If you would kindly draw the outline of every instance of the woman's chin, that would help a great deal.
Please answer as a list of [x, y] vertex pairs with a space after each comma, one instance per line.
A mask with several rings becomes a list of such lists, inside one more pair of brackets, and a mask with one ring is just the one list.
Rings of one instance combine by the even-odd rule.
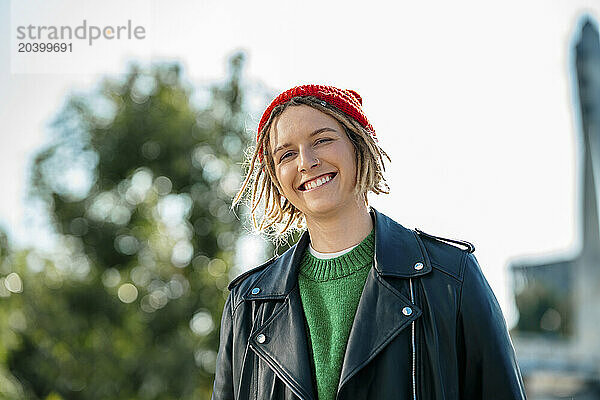
[[320, 199], [311, 202], [304, 207], [306, 211], [304, 213], [307, 215], [323, 216], [337, 211], [342, 207], [341, 203], [330, 198]]

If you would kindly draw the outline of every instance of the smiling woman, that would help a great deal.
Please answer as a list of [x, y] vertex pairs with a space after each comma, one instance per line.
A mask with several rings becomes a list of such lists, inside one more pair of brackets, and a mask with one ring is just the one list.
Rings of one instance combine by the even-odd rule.
[[[365, 194], [361, 192], [356, 184], [357, 167], [356, 152], [351, 141], [340, 123], [333, 117], [306, 105], [287, 108], [274, 122], [270, 131], [270, 145], [266, 149], [278, 148], [278, 153], [272, 152], [268, 158], [272, 161], [279, 193], [303, 215], [308, 225], [313, 225], [317, 220], [321, 223], [331, 220], [344, 220], [351, 221], [350, 215], [357, 215], [360, 208], [367, 216]], [[283, 147], [278, 143], [286, 143]], [[324, 251], [328, 249], [318, 249]]]
[[[281, 240], [295, 229], [304, 229], [307, 225], [307, 204], [294, 202], [302, 192], [310, 192], [304, 185], [309, 180], [328, 173], [337, 181], [343, 181], [347, 188], [351, 188], [354, 197], [360, 197], [364, 204], [359, 203], [365, 210], [368, 205], [367, 193], [371, 191], [376, 194], [389, 193], [389, 188], [383, 175], [385, 168], [383, 158], [391, 159], [378, 145], [374, 130], [362, 111], [362, 98], [354, 91], [338, 89], [330, 86], [305, 85], [293, 88], [279, 95], [264, 113], [259, 125], [256, 148], [247, 161], [248, 172], [241, 188], [233, 200], [232, 208], [242, 200], [249, 184], [253, 182], [250, 202], [254, 226], [257, 231], [270, 235], [274, 240]], [[326, 162], [318, 170], [307, 168], [290, 176], [296, 161], [309, 162], [306, 156], [315, 158], [317, 163]], [[326, 159], [332, 155], [344, 158], [344, 171], [337, 177], [338, 170]], [[284, 184], [296, 185], [292, 190]], [[257, 211], [262, 202], [263, 213]], [[322, 151], [328, 154], [321, 156]]]
[[[464, 241], [440, 238], [417, 230], [409, 230], [369, 205], [367, 193], [388, 193], [384, 178], [383, 151], [378, 145], [374, 131], [362, 110], [362, 99], [356, 92], [328, 86], [304, 85], [283, 92], [267, 107], [259, 123], [256, 147], [250, 159], [248, 174], [234, 201], [235, 206], [250, 184], [252, 188], [251, 209], [255, 228], [264, 232], [278, 224], [284, 228], [270, 230], [277, 239], [292, 228], [305, 229], [298, 242], [280, 256], [274, 258], [234, 279], [228, 286], [230, 291], [221, 320], [220, 341], [212, 399], [358, 400], [375, 399], [476, 399], [525, 399], [522, 380], [501, 309], [473, 254], [474, 246]], [[265, 211], [259, 225], [255, 218], [262, 199]]]

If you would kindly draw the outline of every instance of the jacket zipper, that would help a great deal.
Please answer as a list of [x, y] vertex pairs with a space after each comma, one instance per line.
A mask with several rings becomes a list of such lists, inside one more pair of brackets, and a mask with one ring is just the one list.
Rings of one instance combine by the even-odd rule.
[[[412, 338], [412, 376], [413, 396], [413, 400], [417, 400], [416, 391], [416, 360], [415, 337], [415, 321], [411, 322]], [[412, 304], [414, 305], [414, 299], [412, 283], [412, 278], [409, 278], [410, 289], [411, 299]]]
[[[415, 320], [411, 324], [411, 336], [412, 358], [412, 377], [413, 397], [412, 395], [413, 400], [417, 400], [416, 389], [416, 361], [415, 338]], [[412, 278], [409, 279], [411, 302], [414, 306], [414, 296], [413, 291]], [[374, 257], [375, 268], [377, 271], [377, 262], [376, 257]]]

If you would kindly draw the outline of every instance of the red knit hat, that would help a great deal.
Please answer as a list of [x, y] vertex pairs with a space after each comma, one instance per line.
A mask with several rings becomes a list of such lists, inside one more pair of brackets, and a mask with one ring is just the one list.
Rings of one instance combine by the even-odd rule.
[[[259, 123], [257, 135], [257, 142], [264, 126], [270, 116], [272, 111], [277, 105], [282, 104], [297, 96], [313, 96], [330, 104], [336, 107], [349, 116], [353, 118], [371, 134], [373, 138], [377, 141], [375, 131], [362, 110], [362, 98], [356, 91], [349, 89], [341, 89], [331, 86], [309, 84], [294, 87], [278, 95], [271, 103], [264, 112]], [[263, 149], [259, 150], [259, 159], [262, 163]]]

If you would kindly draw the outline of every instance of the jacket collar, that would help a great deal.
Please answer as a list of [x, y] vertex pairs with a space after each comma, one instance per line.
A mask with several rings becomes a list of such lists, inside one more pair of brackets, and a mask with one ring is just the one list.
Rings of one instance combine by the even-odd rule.
[[[424, 246], [417, 234], [396, 222], [371, 206], [369, 210], [375, 226], [375, 259], [374, 270], [381, 276], [408, 278], [424, 275], [432, 271], [431, 263]], [[276, 299], [286, 297], [297, 284], [297, 270], [310, 240], [309, 232], [306, 230], [296, 244], [289, 249], [266, 268], [248, 288], [242, 296], [244, 300]], [[256, 294], [252, 294], [252, 290], [256, 288], [261, 290]]]

